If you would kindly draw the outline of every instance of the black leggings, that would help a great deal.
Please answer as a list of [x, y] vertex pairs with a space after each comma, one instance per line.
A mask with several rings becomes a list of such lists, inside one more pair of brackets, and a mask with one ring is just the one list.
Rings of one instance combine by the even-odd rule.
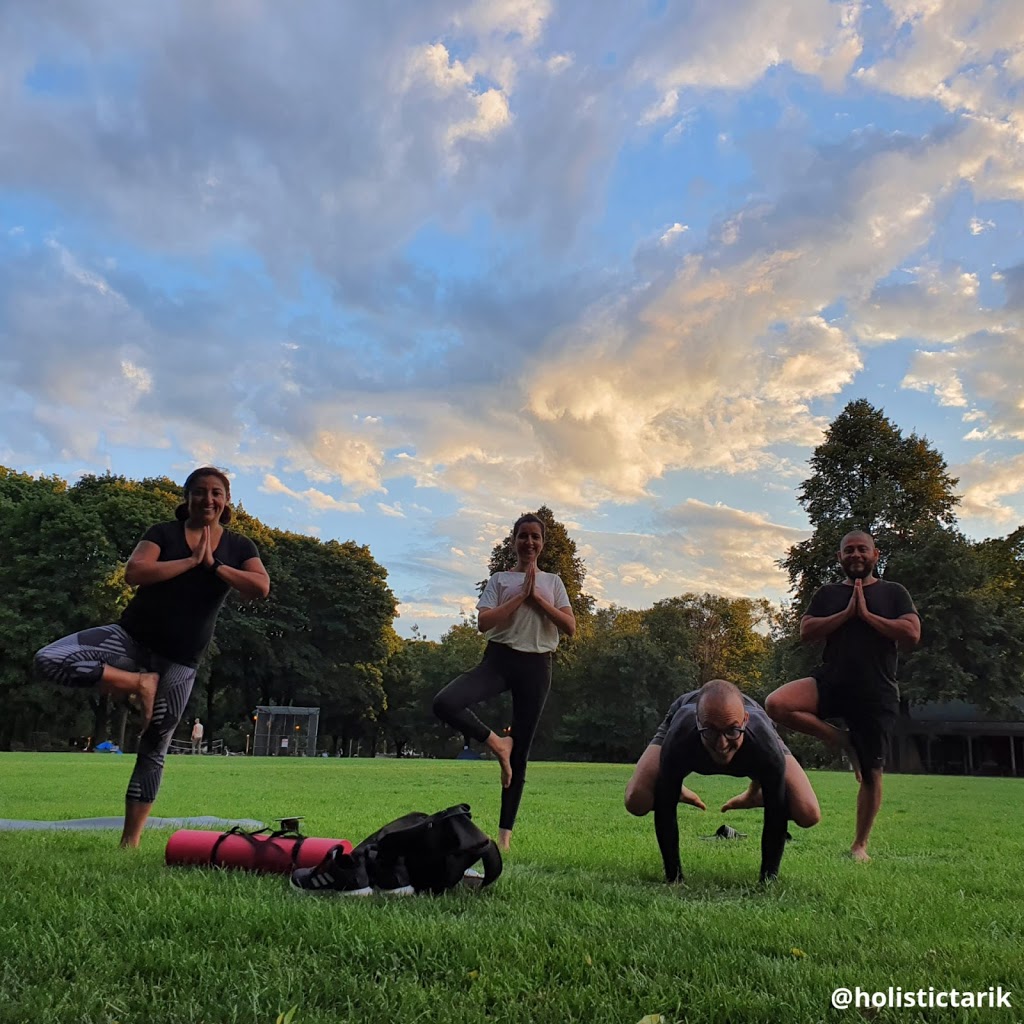
[[36, 652], [35, 661], [38, 670], [45, 678], [65, 686], [92, 687], [99, 684], [105, 664], [131, 673], [146, 670], [158, 673], [160, 677], [154, 707], [153, 720], [141, 736], [134, 770], [127, 788], [126, 800], [148, 804], [155, 800], [161, 781], [167, 749], [187, 705], [196, 674], [196, 668], [175, 663], [148, 650], [132, 639], [120, 625], [113, 624], [84, 630], [61, 639]]
[[481, 664], [456, 678], [435, 697], [433, 707], [436, 716], [463, 734], [483, 743], [492, 731], [468, 707], [511, 690], [513, 710], [511, 767], [512, 777], [510, 785], [502, 791], [499, 827], [512, 831], [522, 797], [529, 752], [551, 684], [552, 654], [522, 652], [496, 642], [488, 642]]

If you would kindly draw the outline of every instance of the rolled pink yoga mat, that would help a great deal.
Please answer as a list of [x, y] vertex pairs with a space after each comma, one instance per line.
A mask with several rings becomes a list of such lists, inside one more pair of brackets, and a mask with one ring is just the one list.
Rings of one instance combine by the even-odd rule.
[[213, 866], [234, 868], [264, 873], [290, 874], [294, 868], [315, 867], [332, 848], [339, 846], [347, 853], [352, 851], [352, 844], [348, 840], [317, 837], [301, 839], [284, 836], [275, 837], [268, 834], [219, 833], [196, 830], [178, 830], [169, 837], [165, 853], [165, 861], [168, 866]]

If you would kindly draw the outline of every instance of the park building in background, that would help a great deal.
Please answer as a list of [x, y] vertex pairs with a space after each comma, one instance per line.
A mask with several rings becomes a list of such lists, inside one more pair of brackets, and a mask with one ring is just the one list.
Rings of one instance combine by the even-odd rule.
[[909, 717], [901, 717], [891, 741], [886, 769], [892, 772], [967, 775], [1011, 776], [1024, 775], [1024, 698], [1014, 701], [1016, 710], [1009, 719], [1001, 719], [988, 714], [977, 705], [958, 700], [931, 702], [913, 706]]

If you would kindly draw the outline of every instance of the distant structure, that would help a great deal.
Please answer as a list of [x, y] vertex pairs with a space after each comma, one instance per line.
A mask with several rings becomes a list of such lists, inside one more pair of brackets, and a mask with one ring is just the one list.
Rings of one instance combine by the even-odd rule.
[[283, 706], [258, 706], [256, 710], [253, 740], [253, 756], [315, 756], [317, 751], [317, 739], [320, 708]]
[[992, 717], [976, 705], [954, 700], [912, 706], [910, 717], [900, 719], [890, 752], [889, 762], [890, 770], [904, 772], [967, 775], [992, 775], [1015, 776], [1024, 775], [1024, 700], [1015, 701], [1017, 713], [1006, 720]]

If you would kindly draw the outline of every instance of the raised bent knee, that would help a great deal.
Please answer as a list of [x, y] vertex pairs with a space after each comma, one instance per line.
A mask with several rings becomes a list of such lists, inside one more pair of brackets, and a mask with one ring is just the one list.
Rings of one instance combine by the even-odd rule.
[[64, 669], [64, 657], [55, 649], [55, 645], [51, 644], [37, 651], [34, 656], [34, 668], [37, 676], [52, 682], [58, 682], [63, 683], [67, 681], [67, 675]]
[[793, 820], [798, 827], [805, 829], [814, 827], [820, 822], [821, 818], [820, 808], [818, 806], [798, 808], [793, 815]]
[[434, 696], [432, 707], [433, 714], [438, 718], [447, 723], [450, 719], [452, 709], [450, 704], [444, 696], [443, 691]]
[[776, 690], [766, 697], [764, 706], [767, 714], [774, 722], [781, 723], [785, 723], [791, 709], [788, 705], [785, 697], [780, 696], [780, 691]]
[[653, 809], [653, 793], [641, 787], [637, 787], [630, 784], [626, 789], [624, 801], [626, 809], [630, 814], [643, 817]]

